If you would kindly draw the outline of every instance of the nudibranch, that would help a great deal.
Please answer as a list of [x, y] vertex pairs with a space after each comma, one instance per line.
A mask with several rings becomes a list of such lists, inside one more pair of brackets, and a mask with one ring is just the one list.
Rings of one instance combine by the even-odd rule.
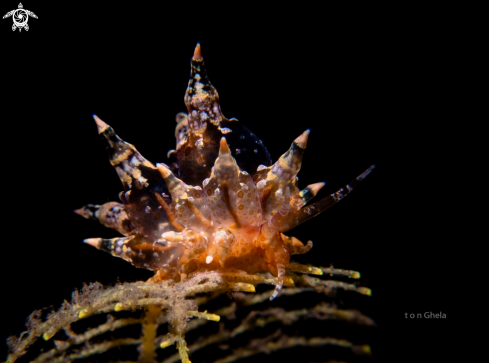
[[134, 146], [122, 140], [110, 126], [94, 115], [99, 134], [103, 137], [110, 160], [123, 184], [124, 190], [119, 196], [122, 203], [112, 202], [101, 205], [88, 205], [75, 211], [86, 218], [94, 219], [124, 235], [112, 239], [88, 238], [84, 242], [125, 260], [137, 267], [155, 271], [154, 282], [166, 280], [182, 281], [194, 272], [215, 271], [226, 273], [238, 272], [252, 274], [268, 271], [278, 279], [270, 299], [275, 298], [281, 290], [291, 255], [307, 253], [312, 247], [312, 241], [304, 244], [296, 238], [283, 234], [324, 211], [345, 197], [375, 167], [372, 166], [343, 188], [311, 205], [306, 205], [326, 183], [317, 183], [300, 190], [297, 177], [310, 132], [306, 130], [293, 141], [289, 149], [274, 164], [263, 142], [237, 119], [227, 119], [221, 112], [218, 93], [208, 79], [201, 53], [201, 46], [197, 44], [191, 63], [191, 74], [184, 100], [189, 113], [177, 114], [176, 148], [168, 153], [168, 164], [153, 164], [142, 156]]

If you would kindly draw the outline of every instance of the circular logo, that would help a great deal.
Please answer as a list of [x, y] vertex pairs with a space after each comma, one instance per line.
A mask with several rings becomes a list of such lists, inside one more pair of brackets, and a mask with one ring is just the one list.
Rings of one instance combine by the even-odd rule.
[[24, 27], [27, 23], [28, 19], [28, 15], [26, 11], [23, 9], [16, 9], [12, 16], [14, 24], [18, 27]]

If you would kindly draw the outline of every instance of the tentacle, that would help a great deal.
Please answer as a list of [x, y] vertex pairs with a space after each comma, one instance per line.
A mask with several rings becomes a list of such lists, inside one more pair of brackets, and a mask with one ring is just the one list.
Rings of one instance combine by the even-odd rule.
[[127, 261], [132, 263], [131, 259], [127, 256], [127, 246], [136, 236], [131, 236], [129, 237], [119, 237], [111, 239], [93, 238], [85, 239], [83, 242], [103, 251], [107, 252], [116, 257], [122, 258]]
[[189, 253], [186, 254], [189, 260], [193, 258], [198, 257], [201, 253], [205, 251], [209, 243], [207, 237], [203, 234], [199, 233], [195, 233], [194, 231], [188, 229], [181, 232], [173, 232], [173, 231], [162, 233], [162, 239], [166, 240], [173, 243], [181, 243]]
[[204, 122], [209, 121], [218, 127], [223, 117], [220, 109], [218, 93], [208, 78], [201, 52], [200, 44], [198, 43], [195, 49], [191, 64], [191, 73], [184, 100], [188, 110], [188, 120], [189, 132], [202, 134], [207, 126]]
[[281, 289], [284, 282], [285, 270], [285, 266], [289, 265], [290, 258], [290, 254], [288, 250], [286, 245], [279, 234], [280, 233], [276, 233], [273, 237], [267, 241], [264, 241], [262, 245], [265, 250], [266, 259], [266, 263], [268, 268], [272, 275], [277, 277], [277, 284], [274, 292], [271, 298], [271, 300], [277, 296]]
[[318, 183], [310, 184], [304, 189], [300, 191], [299, 195], [301, 199], [298, 205], [298, 208], [300, 208], [306, 204], [319, 192], [319, 190], [323, 188], [326, 183], [324, 182], [320, 182]]
[[173, 199], [172, 208], [177, 221], [184, 226], [191, 226], [192, 229], [197, 232], [206, 230], [210, 225], [210, 213], [205, 201], [204, 192], [200, 186], [189, 186], [179, 179], [170, 171], [166, 165], [162, 164], [157, 164], [157, 168], [161, 174], [166, 184]]
[[221, 138], [220, 155], [216, 160], [211, 177], [203, 181], [204, 193], [213, 221], [219, 221], [220, 225], [228, 226], [233, 229], [241, 227], [235, 210], [230, 203], [230, 184], [236, 184], [238, 175], [237, 167], [229, 152], [229, 149], [224, 138]]
[[275, 214], [281, 206], [283, 201], [284, 189], [287, 185], [291, 188], [291, 192], [293, 199], [299, 199], [299, 192], [294, 183], [301, 166], [302, 158], [305, 149], [307, 145], [308, 136], [311, 131], [307, 130], [297, 138], [296, 138], [287, 152], [281, 156], [268, 172], [266, 179], [261, 179], [256, 185], [260, 193], [263, 215], [263, 219], [267, 220]]
[[301, 167], [302, 159], [307, 143], [310, 132], [309, 128], [295, 139], [286, 153], [282, 155], [272, 167], [266, 179], [274, 179], [281, 182], [282, 184], [292, 182], [295, 178]]
[[210, 176], [212, 167], [219, 150], [219, 140], [224, 134], [228, 137], [233, 155], [237, 158], [238, 164], [243, 171], [254, 172], [259, 164], [271, 165], [271, 159], [263, 143], [250, 131], [234, 119], [229, 120], [225, 118], [220, 109], [219, 98], [217, 91], [212, 85], [208, 78], [201, 52], [200, 44], [197, 44], [191, 63], [191, 73], [185, 97], [185, 103], [188, 109], [187, 124], [188, 131], [178, 140], [176, 152], [179, 162], [179, 177], [188, 184], [194, 185]]
[[215, 178], [216, 177], [220, 185], [224, 183], [231, 184], [236, 184], [239, 172], [239, 169], [237, 165], [236, 161], [231, 154], [230, 150], [225, 137], [222, 137], [220, 141], [220, 145], [218, 158], [215, 161], [214, 168], [212, 174]]
[[270, 298], [270, 302], [271, 301], [276, 297], [277, 297], [282, 288], [284, 282], [285, 272], [285, 266], [282, 264], [278, 264], [277, 266], [278, 274], [277, 279], [277, 283], [273, 293]]
[[269, 240], [281, 229], [284, 221], [287, 217], [289, 213], [290, 209], [290, 187], [287, 187], [283, 200], [282, 205], [278, 213], [277, 213], [267, 222], [262, 225], [262, 233], [265, 238]]
[[306, 245], [303, 245], [303, 243], [295, 237], [291, 236], [287, 236], [281, 233], [282, 240], [283, 240], [288, 250], [290, 255], [300, 254], [304, 254], [310, 251], [310, 250], [313, 246], [313, 242], [312, 241], [308, 241]]
[[218, 160], [216, 162], [213, 173], [217, 177], [219, 185], [227, 184], [229, 203], [229, 208], [232, 210], [238, 221], [240, 226], [260, 226], [262, 221], [262, 215], [261, 206], [259, 202], [259, 193], [255, 186], [251, 177], [246, 171], [241, 171], [236, 164], [236, 160], [232, 156], [226, 139], [222, 137], [220, 151]]
[[[187, 183], [193, 185], [197, 185], [199, 181], [209, 177], [214, 161], [217, 156], [219, 146], [217, 141], [222, 134], [218, 128], [223, 116], [220, 109], [218, 93], [208, 79], [200, 49], [200, 44], [197, 44], [191, 63], [191, 73], [185, 97], [185, 103], [188, 109], [187, 124], [187, 131], [179, 140], [177, 144], [177, 155], [180, 167], [179, 174], [180, 178]], [[177, 132], [179, 127], [177, 124]]]
[[170, 230], [175, 230], [174, 226], [168, 222], [169, 217], [167, 211], [161, 208], [157, 199], [155, 193], [159, 194], [166, 202], [169, 205], [172, 201], [165, 183], [160, 173], [152, 163], [147, 160], [138, 152], [134, 146], [125, 142], [116, 135], [113, 129], [94, 114], [94, 118], [98, 128], [99, 133], [103, 136], [109, 156], [110, 161], [116, 170], [124, 186], [124, 193], [121, 194], [121, 199], [125, 205], [125, 209], [132, 223], [139, 233], [150, 239], [156, 240], [164, 232]]
[[173, 199], [186, 198], [186, 192], [189, 186], [175, 176], [168, 167], [164, 164], [157, 164], [156, 166], [163, 178]]
[[316, 216], [338, 202], [352, 191], [375, 167], [375, 165], [373, 165], [364, 172], [344, 187], [325, 198], [309, 206], [303, 208], [291, 214], [284, 223], [280, 232], [285, 232], [306, 221]]
[[259, 230], [258, 228], [261, 223], [261, 207], [259, 201], [259, 196], [251, 177], [247, 172], [240, 171], [235, 160], [231, 154], [225, 138], [223, 137], [220, 143], [219, 157], [217, 158], [210, 178], [203, 181], [204, 190], [213, 220], [234, 230], [246, 227], [251, 228], [248, 238], [251, 238], [251, 230], [255, 229], [257, 234]]
[[125, 260], [137, 267], [152, 270], [156, 270], [169, 267], [175, 267], [183, 253], [183, 245], [179, 243], [170, 243], [162, 241], [158, 241], [153, 243], [140, 235], [134, 235], [127, 237], [122, 237], [110, 239], [95, 238], [85, 239], [83, 242], [109, 253], [114, 256]]
[[85, 218], [97, 220], [106, 227], [114, 229], [125, 236], [127, 236], [132, 233], [135, 229], [128, 217], [123, 204], [116, 202], [109, 202], [102, 205], [97, 205], [89, 204], [81, 208], [74, 211], [77, 214]]
[[295, 246], [295, 249], [291, 251], [291, 254], [304, 254], [308, 252], [312, 249], [313, 245], [313, 242], [309, 240], [306, 245], [300, 246]]

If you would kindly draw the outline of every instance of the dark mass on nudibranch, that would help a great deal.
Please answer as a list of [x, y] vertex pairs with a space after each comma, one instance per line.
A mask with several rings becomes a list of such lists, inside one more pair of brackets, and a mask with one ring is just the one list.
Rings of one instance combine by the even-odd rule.
[[262, 140], [235, 118], [227, 119], [221, 112], [218, 93], [209, 81], [201, 53], [201, 48], [198, 43], [191, 61], [191, 72], [185, 99], [188, 114], [178, 113], [176, 122], [176, 148], [168, 153], [168, 164], [153, 164], [142, 156], [134, 146], [122, 140], [110, 126], [94, 115], [99, 134], [103, 137], [110, 161], [122, 181], [124, 189], [120, 194], [121, 203], [111, 202], [101, 205], [88, 205], [75, 211], [84, 217], [98, 220], [104, 225], [114, 229], [124, 236], [111, 239], [88, 238], [84, 242], [124, 259], [137, 267], [155, 271], [154, 282], [168, 280], [181, 281], [200, 271], [236, 272], [252, 274], [268, 271], [278, 279], [271, 300], [280, 292], [291, 255], [306, 253], [312, 248], [312, 241], [304, 244], [296, 238], [283, 234], [322, 212], [342, 199], [372, 170], [373, 165], [343, 188], [310, 205], [307, 204], [325, 184], [321, 183], [312, 184], [300, 190], [297, 177], [310, 132], [306, 130], [293, 141], [289, 149], [274, 164]]

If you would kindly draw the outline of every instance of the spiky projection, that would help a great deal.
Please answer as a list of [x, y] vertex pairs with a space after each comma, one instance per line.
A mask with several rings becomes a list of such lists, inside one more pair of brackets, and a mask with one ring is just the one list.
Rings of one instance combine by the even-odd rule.
[[[111, 239], [88, 238], [84, 242], [125, 260], [137, 267], [155, 271], [155, 275], [146, 283], [120, 285], [103, 291], [97, 286], [88, 289], [41, 323], [35, 319], [23, 340], [12, 341], [9, 362], [14, 362], [39, 335], [48, 340], [61, 329], [65, 329], [74, 321], [98, 313], [144, 308], [143, 335], [140, 340], [129, 340], [119, 344], [140, 344], [140, 361], [153, 362], [155, 346], [163, 348], [176, 343], [181, 361], [189, 362], [184, 334], [189, 328], [188, 319], [192, 316], [210, 320], [219, 320], [219, 316], [196, 311], [200, 303], [190, 299], [198, 293], [239, 291], [254, 292], [256, 284], [272, 284], [276, 288], [266, 296], [271, 300], [278, 297], [283, 286], [297, 286], [293, 293], [300, 293], [314, 289], [322, 293], [324, 289], [341, 288], [370, 295], [369, 289], [336, 281], [315, 280], [295, 273], [322, 275], [324, 271], [359, 278], [358, 272], [319, 268], [291, 263], [291, 255], [307, 253], [312, 247], [311, 240], [306, 244], [284, 233], [322, 212], [339, 201], [370, 173], [372, 166], [343, 188], [311, 205], [307, 205], [325, 184], [316, 182], [300, 191], [297, 178], [310, 133], [307, 129], [293, 141], [289, 149], [273, 165], [268, 151], [256, 135], [235, 119], [227, 119], [221, 112], [218, 94], [207, 77], [199, 43], [191, 60], [191, 74], [185, 97], [188, 114], [177, 114], [176, 149], [170, 151], [168, 164], [153, 164], [142, 156], [134, 146], [122, 140], [110, 126], [94, 115], [98, 131], [104, 140], [110, 161], [122, 182], [124, 189], [120, 194], [121, 203], [111, 202], [101, 205], [89, 205], [74, 211], [83, 217], [96, 220], [124, 236]], [[161, 322], [162, 309], [167, 311], [170, 334], [156, 339], [156, 328]], [[78, 359], [76, 355], [68, 356], [64, 345], [55, 352], [63, 361]], [[278, 342], [277, 348], [301, 343], [300, 339], [295, 342]], [[323, 344], [347, 344], [327, 338]], [[118, 344], [97, 347], [99, 352]], [[87, 353], [81, 350], [80, 357]]]

